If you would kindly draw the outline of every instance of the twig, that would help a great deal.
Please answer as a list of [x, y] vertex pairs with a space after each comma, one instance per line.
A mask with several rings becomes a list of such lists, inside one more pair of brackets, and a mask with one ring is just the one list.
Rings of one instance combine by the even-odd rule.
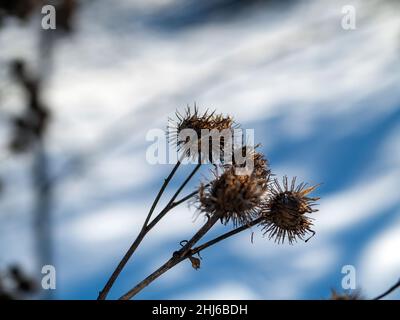
[[[169, 210], [171, 210], [177, 206], [185, 202], [193, 197], [198, 194], [198, 190], [196, 190], [185, 196], [179, 200], [178, 201], [174, 201], [169, 207]], [[209, 184], [206, 184], [205, 187], [209, 186]], [[165, 209], [164, 207], [163, 211]]]
[[376, 297], [373, 299], [371, 300], [379, 300], [383, 298], [388, 295], [394, 291], [398, 288], [400, 287], [400, 279], [399, 279], [396, 284], [395, 284], [390, 288], [386, 291], [380, 295]]
[[[171, 199], [165, 207], [150, 223], [147, 227], [147, 231], [149, 231], [170, 211], [173, 206], [175, 200], [186, 185], [191, 179], [201, 166], [201, 163], [199, 163], [190, 174], [178, 189]], [[191, 194], [192, 196], [196, 194], [196, 191]]]
[[197, 194], [198, 194], [198, 190], [196, 190], [179, 200], [174, 202], [170, 205], [170, 209], [171, 209], [185, 202]]
[[178, 161], [167, 178], [165, 179], [163, 184], [155, 199], [149, 212], [144, 223], [144, 226], [147, 226], [158, 202], [170, 181], [179, 167], [181, 163], [182, 162]]
[[129, 300], [147, 286], [163, 274], [184, 260], [217, 243], [229, 237], [248, 229], [262, 221], [261, 218], [256, 219], [249, 223], [224, 234], [197, 247], [193, 249], [190, 248], [197, 243], [211, 228], [218, 220], [218, 217], [211, 217], [207, 223], [194, 235], [192, 239], [187, 242], [182, 248], [182, 249], [174, 253], [173, 257], [170, 259], [162, 266], [146, 278], [125, 294], [119, 299], [124, 300]]
[[228, 238], [254, 226], [258, 224], [262, 221], [262, 218], [258, 218], [254, 220], [247, 224], [237, 228], [220, 236], [201, 245], [191, 250], [191, 254], [193, 255], [199, 253], [205, 249], [215, 244]]
[[158, 193], [155, 199], [147, 216], [139, 234], [119, 263], [104, 287], [100, 292], [98, 296], [98, 300], [104, 300], [107, 296], [107, 295], [115, 281], [118, 277], [124, 267], [147, 233], [146, 229], [149, 221], [154, 211], [157, 204], [170, 181], [179, 167], [182, 162], [178, 161], [168, 176], [165, 180]]
[[218, 220], [219, 218], [218, 216], [214, 216], [209, 219], [189, 241], [178, 251], [174, 252], [173, 256], [163, 265], [130, 290], [127, 293], [120, 297], [120, 300], [129, 300], [147, 286], [163, 274], [169, 270], [182, 261], [191, 256], [191, 247], [199, 241], [212, 227]]
[[107, 297], [108, 293], [124, 267], [137, 248], [143, 240], [146, 235], [168, 212], [173, 208], [194, 196], [198, 192], [193, 192], [179, 201], [175, 202], [175, 200], [183, 189], [199, 169], [202, 164], [197, 164], [195, 168], [185, 180], [175, 193], [171, 199], [165, 207], [154, 219], [149, 225], [149, 222], [152, 214], [162, 194], [178, 168], [181, 162], [179, 160], [173, 169], [170, 174], [165, 180], [163, 185], [160, 190], [151, 208], [143, 226], [139, 234], [126, 253], [111, 276], [102, 291], [99, 293], [98, 300], [103, 300]]

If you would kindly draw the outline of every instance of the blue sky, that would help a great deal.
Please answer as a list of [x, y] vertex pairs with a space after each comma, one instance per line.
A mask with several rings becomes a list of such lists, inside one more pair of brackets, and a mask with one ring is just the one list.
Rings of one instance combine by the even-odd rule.
[[[72, 154], [84, 164], [81, 170], [62, 179], [57, 186], [53, 213], [54, 243], [58, 281], [55, 297], [66, 299], [93, 299], [137, 233], [162, 180], [171, 169], [170, 165], [153, 166], [146, 162], [146, 133], [152, 128], [165, 128], [168, 116], [194, 102], [234, 116], [243, 128], [255, 129], [255, 142], [260, 142], [275, 174], [280, 177], [286, 174], [312, 184], [323, 183], [316, 194], [321, 197], [319, 212], [314, 214], [316, 235], [309, 243], [278, 245], [266, 239], [255, 229], [255, 242], [251, 243], [248, 231], [204, 252], [201, 269], [195, 272], [187, 261], [172, 270], [137, 296], [141, 299], [187, 299], [316, 299], [328, 297], [331, 288], [340, 289], [342, 265], [355, 265], [357, 273], [357, 285], [368, 298], [381, 293], [400, 277], [400, 199], [397, 188], [400, 175], [400, 94], [398, 88], [400, 77], [400, 20], [395, 1], [297, 1], [287, 7], [261, 7], [222, 19], [214, 18], [167, 28], [172, 8], [182, 8], [181, 14], [194, 14], [180, 0], [118, 1], [111, 7], [103, 0], [83, 5], [77, 20], [78, 32], [58, 43], [51, 74], [47, 78], [45, 97], [55, 114], [47, 145], [55, 173]], [[0, 173], [9, 185], [0, 200], [1, 265], [17, 261], [32, 269], [34, 265], [29, 210], [32, 199], [28, 178], [30, 161], [29, 156], [11, 160], [4, 154]], [[110, 296], [116, 298], [163, 263], [178, 246], [180, 241], [189, 238], [202, 223], [202, 218], [194, 220], [195, 210], [184, 205], [175, 210], [150, 234], [119, 279]], [[35, 63], [38, 57], [32, 56], [37, 38], [34, 19], [28, 28], [12, 23], [0, 32], [1, 62], [6, 62], [17, 54]], [[12, 114], [21, 104], [17, 89], [5, 81], [1, 83], [4, 111]], [[348, 31], [341, 29], [342, 7], [351, 3], [357, 11], [357, 29]], [[187, 168], [183, 168], [166, 193], [165, 202], [182, 179]], [[190, 193], [208, 174], [206, 167], [186, 189]], [[229, 227], [219, 226], [212, 234], [217, 235]]]

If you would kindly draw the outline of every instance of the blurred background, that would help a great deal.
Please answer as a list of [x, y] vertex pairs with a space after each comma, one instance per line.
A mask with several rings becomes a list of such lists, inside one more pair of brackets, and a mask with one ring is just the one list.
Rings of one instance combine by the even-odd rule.
[[[255, 232], [253, 245], [250, 230], [204, 251], [201, 269], [195, 272], [188, 261], [173, 269], [139, 294], [138, 299], [324, 299], [330, 296], [331, 288], [341, 292], [342, 266], [355, 266], [357, 287], [367, 299], [378, 295], [395, 283], [400, 276], [400, 89], [400, 2], [395, 0], [303, 0], [293, 1], [255, 0], [155, 0], [81, 1], [1, 0], [0, 7], [0, 297], [17, 298], [94, 299], [137, 234], [162, 181], [171, 169], [172, 165], [151, 165], [146, 161], [147, 131], [156, 128], [166, 129], [168, 116], [193, 104], [233, 115], [243, 128], [255, 129], [255, 142], [260, 142], [275, 174], [280, 177], [286, 174], [313, 184], [323, 183], [317, 193], [321, 197], [319, 211], [314, 215], [316, 236], [307, 243], [277, 245]], [[117, 298], [158, 267], [178, 248], [181, 240], [188, 239], [203, 222], [201, 218], [195, 220], [195, 210], [184, 205], [177, 208], [150, 233], [113, 288], [109, 298]], [[57, 290], [40, 291], [41, 267], [46, 264], [54, 265], [57, 272]], [[44, 4], [53, 4], [57, 11], [57, 30], [43, 30], [41, 9]], [[342, 7], [352, 5], [356, 11], [356, 30], [342, 29]], [[162, 206], [190, 168], [184, 167], [167, 190]], [[208, 169], [203, 169], [186, 189], [187, 194], [210, 175]], [[218, 226], [212, 235], [226, 231], [228, 227]], [[400, 298], [398, 291], [387, 298]]]

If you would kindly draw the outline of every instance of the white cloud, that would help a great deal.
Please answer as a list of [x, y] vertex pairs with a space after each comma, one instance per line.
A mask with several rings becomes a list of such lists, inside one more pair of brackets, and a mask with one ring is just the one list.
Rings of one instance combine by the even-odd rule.
[[[309, 1], [273, 19], [266, 9], [234, 21], [200, 26], [170, 37], [147, 30], [144, 26], [116, 30], [106, 27], [119, 10], [110, 12], [109, 6], [95, 5], [99, 12], [88, 5], [79, 18], [79, 30], [73, 37], [63, 40], [55, 57], [54, 73], [45, 93], [46, 100], [55, 111], [50, 138], [51, 153], [60, 158], [71, 152], [88, 151], [109, 136], [107, 131], [123, 133], [118, 138], [137, 147], [126, 154], [101, 155], [100, 165], [91, 165], [88, 172], [60, 187], [60, 215], [56, 216], [57, 255], [62, 266], [62, 276], [80, 283], [89, 273], [100, 272], [114, 264], [136, 235], [152, 200], [150, 196], [112, 201], [104, 205], [95, 202], [113, 192], [140, 187], [159, 172], [143, 164], [144, 131], [159, 124], [172, 111], [194, 101], [233, 115], [240, 121], [256, 121], [284, 116], [282, 131], [293, 137], [305, 137], [312, 133], [321, 118], [340, 120], [341, 127], [332, 130], [335, 136], [360, 130], [366, 120], [371, 121], [397, 107], [388, 97], [395, 96], [391, 88], [400, 82], [398, 58], [398, 32], [400, 21], [396, 10], [386, 5], [375, 8], [375, 1], [358, 1], [360, 26], [354, 33], [340, 30], [340, 5], [327, 1]], [[277, 272], [277, 279], [259, 283], [268, 289], [261, 297], [278, 298], [294, 298], [300, 296], [305, 284], [320, 279], [336, 262], [344, 249], [332, 245], [330, 236], [368, 219], [399, 203], [398, 194], [399, 171], [396, 167], [399, 143], [397, 130], [384, 149], [384, 158], [378, 161], [383, 165], [390, 164], [394, 169], [377, 176], [357, 180], [347, 189], [323, 198], [316, 221], [317, 236], [310, 243], [293, 246], [278, 246], [264, 239], [251, 246], [249, 233], [229, 241], [231, 250], [261, 263], [273, 261], [271, 268]], [[399, 246], [398, 230], [394, 228], [379, 236], [364, 253], [362, 282], [373, 290], [386, 288], [399, 265], [394, 253]], [[202, 221], [192, 222], [193, 213], [182, 207], [174, 210], [149, 236], [143, 245], [159, 255], [159, 249], [169, 242], [178, 241], [190, 235]], [[33, 51], [35, 37], [14, 26], [0, 32], [1, 61]], [[250, 287], [234, 282], [224, 282], [183, 295], [192, 298], [250, 299], [260, 297]], [[29, 200], [18, 178], [23, 164], [16, 166], [13, 158], [6, 173], [15, 184], [11, 190], [16, 196], [0, 209], [5, 212], [20, 212], [12, 207]], [[17, 236], [28, 228], [24, 226], [19, 229], [7, 228], [7, 235], [2, 235], [12, 249], [3, 250], [7, 255], [30, 257], [31, 252]], [[147, 12], [168, 5], [172, 0], [124, 1], [122, 7]], [[281, 163], [276, 171], [308, 177], [312, 171], [307, 164], [289, 167]], [[387, 275], [376, 277], [375, 268], [382, 268]], [[20, 102], [11, 96], [6, 99], [13, 107]], [[165, 277], [166, 284], [180, 272]], [[375, 104], [358, 103], [366, 99]]]
[[[135, 205], [130, 203], [119, 203], [110, 207], [94, 209], [89, 213], [84, 213], [82, 217], [76, 215], [66, 220], [60, 221], [57, 227], [57, 243], [62, 243], [63, 248], [70, 248], [65, 251], [59, 251], [57, 255], [62, 264], [63, 272], [63, 278], [71, 281], [79, 275], [81, 276], [86, 272], [91, 274], [95, 270], [100, 271], [106, 266], [114, 265], [120, 259], [139, 232], [148, 211], [148, 207]], [[155, 258], [154, 253], [163, 248], [174, 238], [176, 243], [171, 250], [179, 249], [179, 242], [183, 239], [187, 238], [197, 230], [202, 223], [201, 218], [193, 223], [193, 211], [189, 210], [183, 204], [170, 212], [147, 236], [137, 251], [144, 259], [148, 255], [151, 259]], [[158, 256], [166, 259], [158, 259], [150, 266], [157, 267], [171, 255], [172, 250]], [[153, 271], [151, 267], [147, 272]], [[170, 276], [166, 280], [167, 284]]]
[[80, 244], [89, 244], [101, 246], [102, 242], [114, 241], [126, 237], [130, 234], [134, 234], [138, 232], [143, 215], [141, 214], [137, 214], [138, 208], [134, 208], [128, 204], [126, 204], [98, 210], [73, 220], [67, 228], [66, 234], [67, 233], [71, 240], [75, 241]]
[[400, 125], [397, 125], [387, 136], [380, 152], [381, 156], [379, 163], [382, 166], [391, 166], [396, 169], [396, 168], [400, 167]]
[[325, 237], [316, 237], [307, 243], [300, 242], [294, 245], [278, 245], [272, 241], [274, 240], [260, 239], [260, 236], [255, 236], [254, 245], [249, 242], [249, 234], [238, 235], [234, 240], [230, 239], [230, 252], [238, 255], [243, 259], [249, 259], [255, 263], [250, 263], [253, 267], [258, 266], [254, 271], [260, 279], [257, 279], [257, 289], [261, 290], [262, 299], [298, 299], [302, 294], [306, 286], [317, 282], [325, 276], [335, 268], [342, 252], [340, 248], [327, 241]]
[[380, 176], [366, 179], [359, 181], [356, 185], [338, 193], [332, 195], [321, 200], [319, 209], [318, 218], [315, 222], [315, 227], [318, 232], [331, 234], [352, 226], [373, 216], [381, 214], [385, 210], [399, 202], [398, 191], [397, 187], [400, 175], [399, 170], [395, 170]]
[[[400, 219], [398, 218], [389, 228], [382, 231], [376, 236], [370, 240], [363, 252], [360, 260], [359, 275], [359, 281], [365, 293], [370, 297], [374, 297], [390, 288], [400, 277], [400, 257], [399, 253], [400, 243]], [[387, 298], [400, 298], [400, 293], [398, 290], [397, 292]]]

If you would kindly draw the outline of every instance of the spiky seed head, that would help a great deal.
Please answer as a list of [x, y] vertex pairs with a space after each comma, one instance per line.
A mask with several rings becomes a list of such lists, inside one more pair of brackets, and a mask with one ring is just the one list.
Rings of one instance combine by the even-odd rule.
[[262, 224], [264, 233], [269, 239], [274, 238], [277, 243], [284, 243], [286, 238], [291, 244], [298, 239], [303, 240], [308, 233], [316, 234], [312, 229], [312, 219], [306, 215], [318, 211], [312, 207], [319, 198], [307, 196], [318, 187], [316, 186], [309, 187], [304, 182], [296, 186], [296, 178], [292, 179], [290, 186], [288, 184], [288, 179], [285, 175], [283, 179], [283, 188], [276, 178], [271, 186], [270, 195], [264, 203], [262, 207], [261, 214], [263, 218]]
[[203, 185], [200, 186], [198, 197], [198, 206], [199, 210], [209, 216], [218, 215], [222, 223], [227, 224], [231, 220], [235, 226], [246, 224], [259, 214], [259, 209], [265, 193], [263, 186], [263, 182], [252, 175], [236, 175], [234, 169], [230, 168], [226, 170], [206, 187]]
[[[213, 156], [216, 152], [220, 153], [224, 148], [224, 144], [223, 140], [213, 141], [206, 141], [209, 145], [208, 150], [204, 150], [205, 141], [202, 138], [202, 130], [213, 130], [219, 132], [230, 131], [232, 138], [233, 136], [233, 130], [238, 127], [231, 116], [225, 116], [221, 114], [216, 114], [215, 111], [211, 112], [207, 110], [203, 113], [201, 113], [195, 104], [194, 109], [188, 106], [183, 114], [176, 112], [176, 119], [174, 120], [170, 119], [168, 129], [168, 140], [177, 146], [178, 151], [181, 151], [188, 156], [192, 157], [196, 157], [200, 154], [203, 160], [206, 155], [211, 161], [214, 157]], [[194, 131], [197, 139], [191, 139], [181, 140], [179, 136], [185, 129], [190, 129]], [[189, 154], [193, 148], [198, 152], [195, 154]]]
[[341, 293], [337, 293], [336, 290], [332, 289], [331, 291], [331, 295], [329, 299], [330, 300], [362, 300], [364, 299], [360, 293], [360, 292]]
[[258, 144], [254, 147], [246, 145], [236, 149], [233, 152], [233, 158], [231, 163], [224, 165], [225, 168], [229, 168], [231, 167], [235, 168], [244, 169], [250, 168], [248, 174], [252, 175], [264, 182], [264, 189], [266, 190], [271, 177], [271, 172], [268, 161], [263, 154], [256, 150], [260, 145]]

